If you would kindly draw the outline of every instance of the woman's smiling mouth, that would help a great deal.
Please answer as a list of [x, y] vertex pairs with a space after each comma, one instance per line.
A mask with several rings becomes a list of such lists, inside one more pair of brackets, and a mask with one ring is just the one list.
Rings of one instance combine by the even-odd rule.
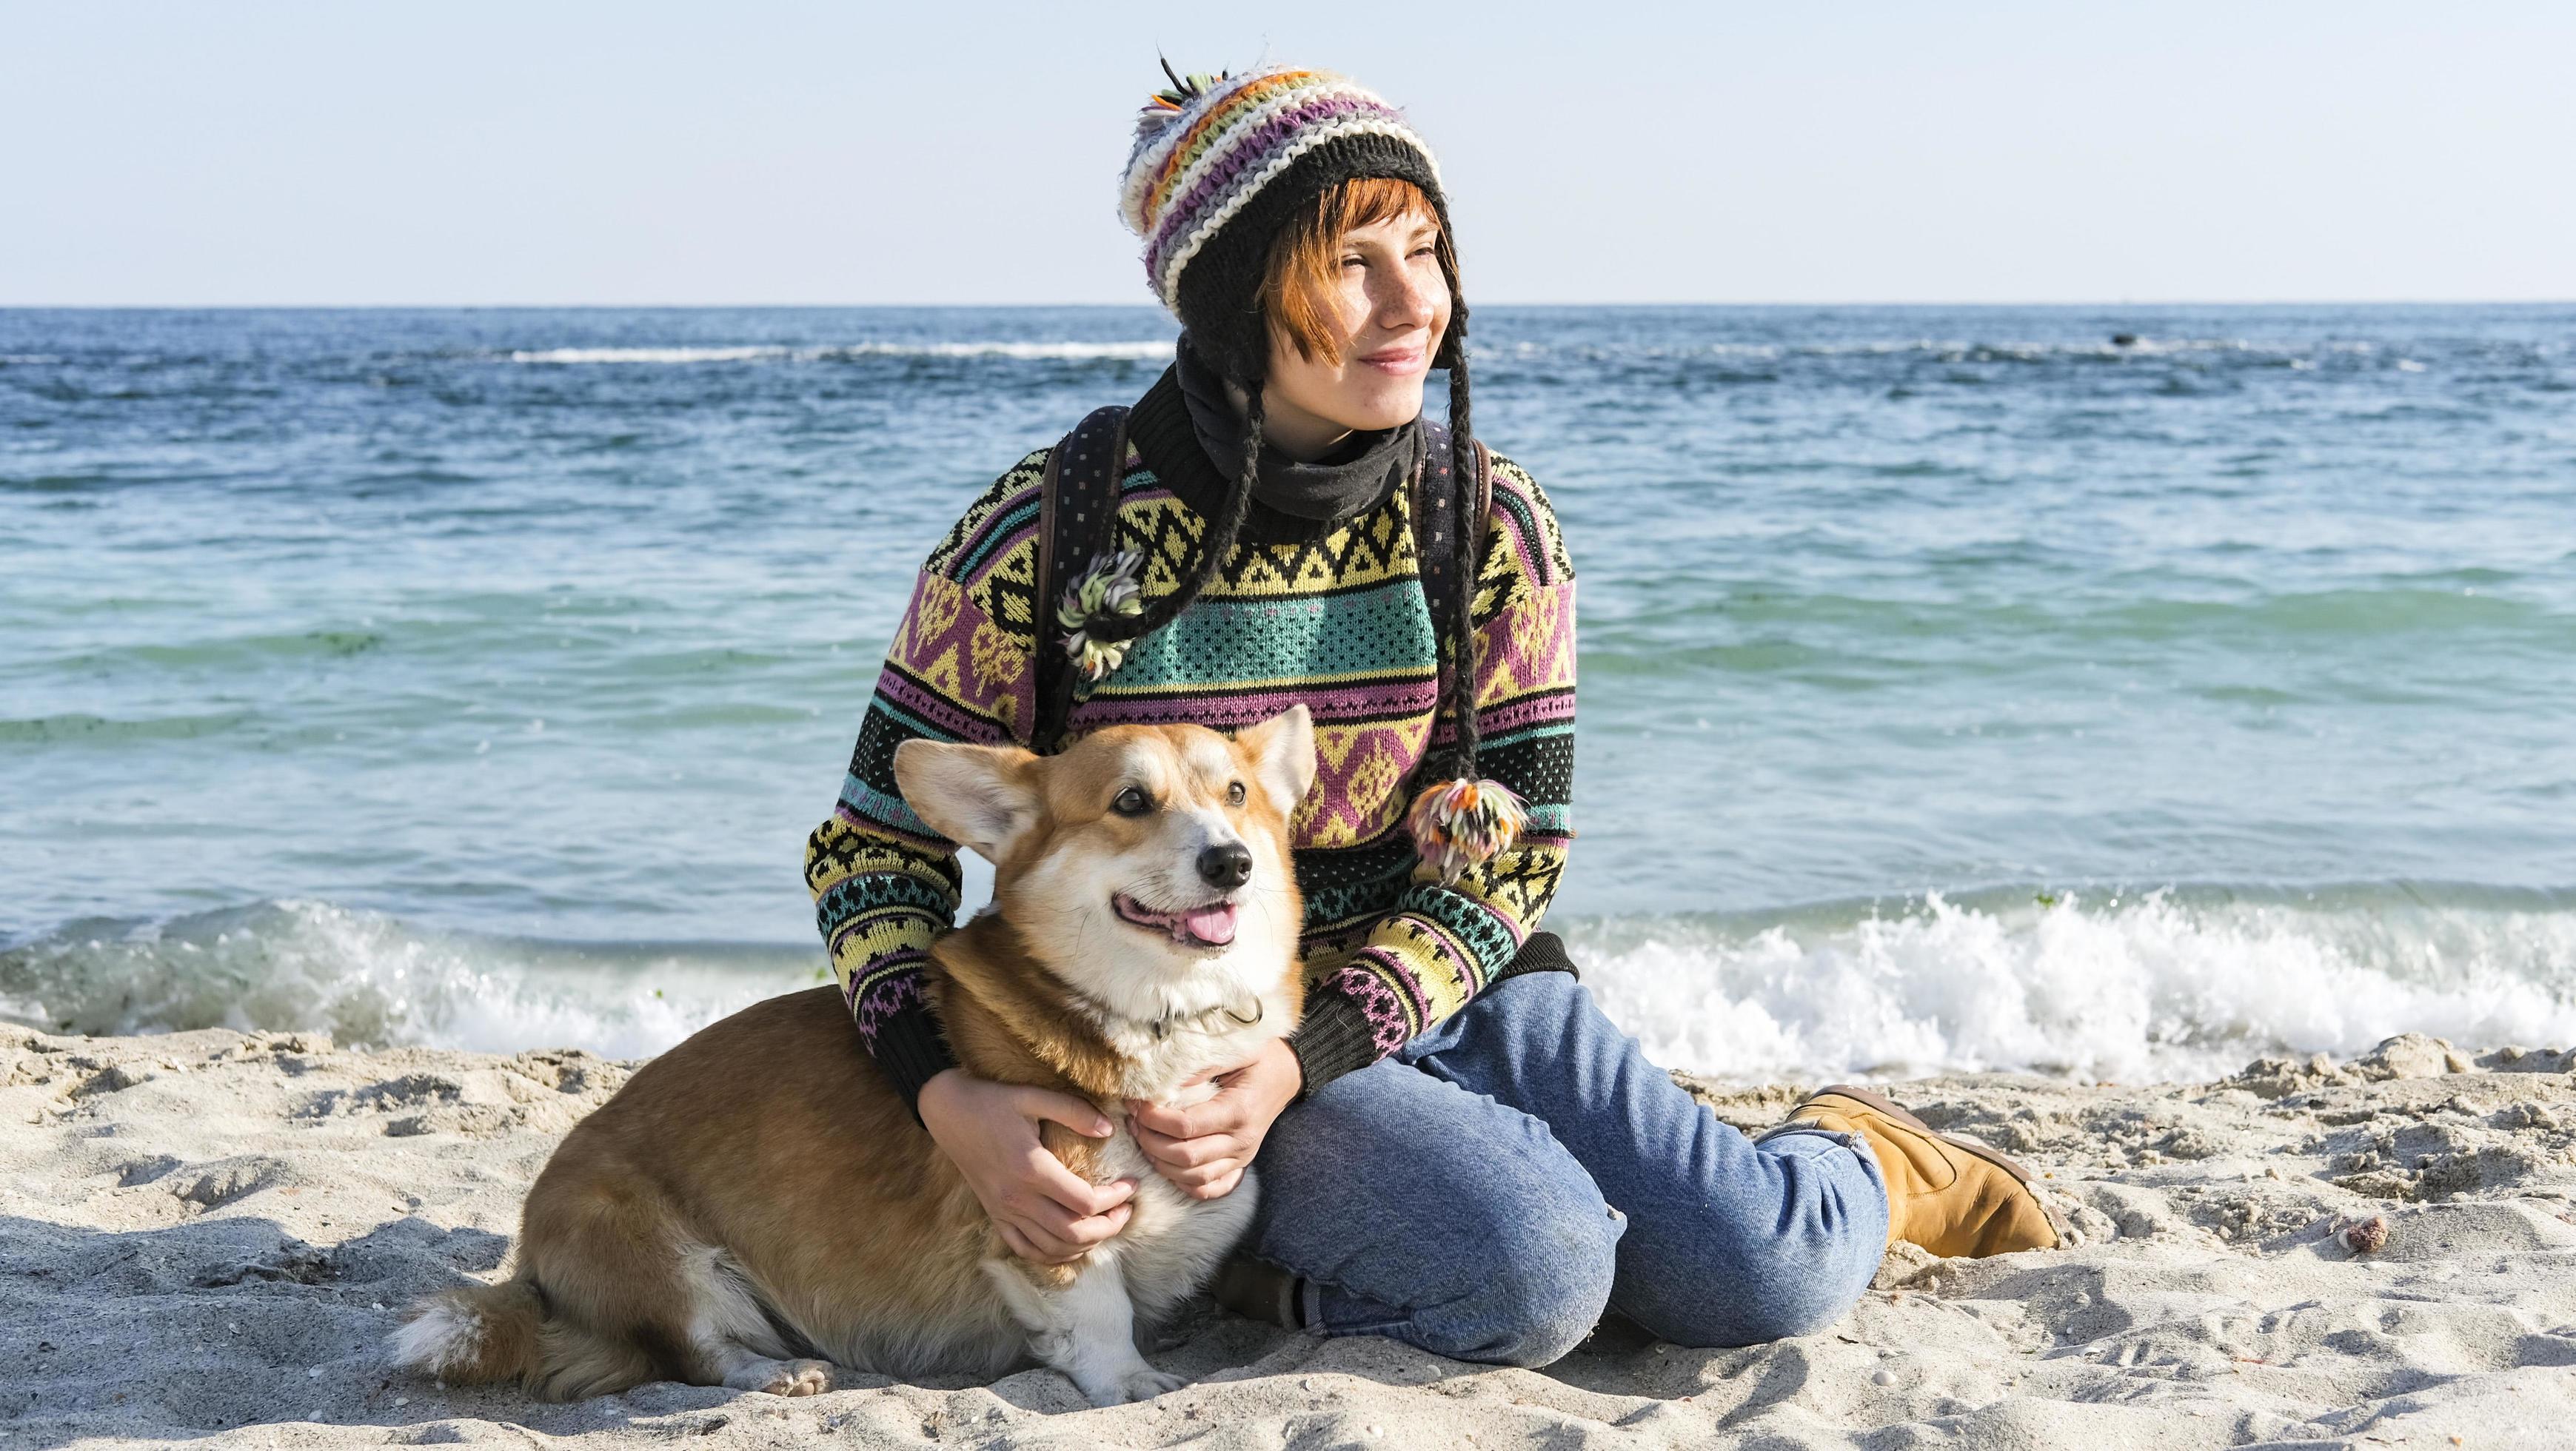
[[1359, 356], [1356, 361], [1385, 373], [1401, 376], [1423, 371], [1427, 364], [1428, 342], [1418, 341]]

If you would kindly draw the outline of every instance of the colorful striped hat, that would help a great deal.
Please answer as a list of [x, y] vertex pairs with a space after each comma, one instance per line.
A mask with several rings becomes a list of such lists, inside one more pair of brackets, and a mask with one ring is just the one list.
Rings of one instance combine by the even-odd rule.
[[[1434, 154], [1396, 108], [1347, 78], [1325, 71], [1276, 66], [1235, 74], [1173, 76], [1174, 87], [1153, 96], [1140, 114], [1120, 190], [1120, 219], [1145, 242], [1143, 260], [1150, 286], [1220, 368], [1238, 379], [1260, 378], [1267, 344], [1250, 317], [1269, 243], [1295, 210], [1343, 179], [1374, 176], [1407, 179], [1425, 191], [1447, 232], [1449, 217]], [[1453, 298], [1451, 326], [1434, 365], [1446, 367], [1459, 354], [1465, 319], [1464, 300]]]
[[[1086, 613], [1064, 645], [1075, 656], [1152, 632], [1190, 606], [1232, 552], [1253, 499], [1262, 440], [1269, 337], [1257, 294], [1271, 243], [1298, 211], [1341, 181], [1362, 177], [1402, 178], [1423, 190], [1449, 243], [1443, 263], [1451, 295], [1449, 320], [1431, 364], [1449, 372], [1449, 466], [1458, 481], [1477, 477], [1465, 335], [1467, 311], [1452, 264], [1456, 240], [1431, 149], [1392, 106], [1341, 75], [1276, 66], [1239, 75], [1172, 74], [1172, 89], [1155, 93], [1139, 117], [1120, 192], [1120, 216], [1145, 243], [1144, 266], [1155, 293], [1184, 325], [1191, 346], [1246, 389], [1244, 452], [1224, 506], [1207, 524], [1178, 588], [1138, 611]], [[1452, 619], [1432, 621], [1442, 638], [1443, 707], [1453, 726], [1446, 756], [1426, 756], [1407, 824], [1422, 858], [1444, 883], [1509, 846], [1524, 824], [1522, 801], [1498, 782], [1479, 778], [1472, 637], [1475, 588], [1456, 590]], [[1449, 529], [1449, 566], [1463, 582], [1480, 578], [1480, 527]]]

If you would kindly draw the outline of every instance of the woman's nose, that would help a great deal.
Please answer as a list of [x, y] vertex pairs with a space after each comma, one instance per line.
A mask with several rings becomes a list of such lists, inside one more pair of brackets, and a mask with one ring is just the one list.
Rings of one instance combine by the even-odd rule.
[[1426, 277], [1405, 268], [1396, 272], [1388, 283], [1376, 309], [1376, 320], [1381, 327], [1398, 328], [1428, 325], [1438, 314], [1438, 294], [1446, 289], [1436, 272]]

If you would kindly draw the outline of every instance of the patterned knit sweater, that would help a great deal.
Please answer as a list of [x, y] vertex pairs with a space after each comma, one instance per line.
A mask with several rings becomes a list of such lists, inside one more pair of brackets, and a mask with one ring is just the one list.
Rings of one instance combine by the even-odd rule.
[[[1549, 905], [1569, 846], [1575, 671], [1574, 577], [1549, 502], [1527, 472], [1497, 453], [1485, 557], [1472, 608], [1480, 770], [1526, 798], [1529, 824], [1514, 848], [1444, 887], [1422, 863], [1403, 822], [1418, 762], [1452, 735], [1436, 718], [1440, 652], [1417, 569], [1406, 488], [1335, 527], [1256, 505], [1219, 577], [1175, 620], [1143, 638], [1070, 712], [1070, 736], [1123, 723], [1192, 723], [1232, 730], [1304, 701], [1313, 713], [1319, 775], [1291, 823], [1296, 871], [1307, 909], [1302, 951], [1310, 985], [1308, 1017], [1292, 1040], [1311, 1092], [1455, 1012], [1510, 963]], [[951, 1061], [920, 993], [928, 946], [952, 925], [961, 902], [957, 851], [903, 803], [891, 764], [906, 739], [1025, 744], [1036, 712], [1034, 650], [1058, 647], [1050, 614], [1036, 598], [1043, 448], [1024, 458], [975, 501], [926, 561], [884, 664], [836, 810], [810, 836], [805, 867], [829, 957], [867, 1048], [909, 1096]], [[1148, 600], [1172, 591], [1228, 485], [1198, 446], [1173, 372], [1168, 370], [1133, 410], [1119, 493], [1118, 547], [1144, 552]]]

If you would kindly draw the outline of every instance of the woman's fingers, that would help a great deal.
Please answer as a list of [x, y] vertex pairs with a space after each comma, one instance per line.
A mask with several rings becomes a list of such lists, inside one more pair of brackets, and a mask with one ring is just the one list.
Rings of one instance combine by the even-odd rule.
[[1192, 1139], [1176, 1139], [1147, 1130], [1138, 1130], [1135, 1135], [1138, 1144], [1158, 1165], [1168, 1169], [1193, 1168], [1219, 1160], [1246, 1157], [1246, 1147], [1238, 1137], [1229, 1133], [1214, 1134]]
[[1027, 1202], [1013, 1206], [1009, 1217], [1041, 1244], [1059, 1248], [1068, 1253], [1079, 1253], [1107, 1240], [1125, 1226], [1132, 1213], [1132, 1205], [1122, 1202], [1098, 1214], [1079, 1214], [1045, 1197], [1034, 1197]]
[[1168, 1181], [1185, 1190], [1195, 1191], [1220, 1181], [1238, 1177], [1247, 1160], [1230, 1156], [1199, 1166], [1168, 1171], [1164, 1176]]
[[1107, 1184], [1095, 1185], [1073, 1173], [1056, 1157], [1042, 1148], [1033, 1148], [1024, 1165], [1024, 1172], [1030, 1184], [1046, 1197], [1078, 1216], [1096, 1215], [1127, 1201], [1134, 1193], [1135, 1181], [1131, 1179], [1114, 1180]]
[[1015, 1256], [1034, 1263], [1057, 1263], [1072, 1256], [1053, 1254], [1041, 1247], [1019, 1228], [1006, 1220], [995, 1220], [996, 1227], [1006, 1246]]
[[1074, 1096], [1036, 1088], [1021, 1087], [1015, 1091], [1015, 1106], [1021, 1114], [1033, 1120], [1053, 1121], [1079, 1134], [1095, 1138], [1106, 1137], [1115, 1130], [1112, 1122], [1089, 1101]]
[[1130, 1101], [1130, 1123], [1174, 1139], [1193, 1139], [1220, 1132], [1231, 1132], [1244, 1126], [1249, 1116], [1248, 1107], [1239, 1099], [1221, 1093], [1216, 1097], [1184, 1110], [1140, 1101]]
[[1120, 1232], [1132, 1216], [1133, 1206], [1123, 1202], [1098, 1215], [1078, 1216], [1042, 1197], [1006, 1207], [994, 1220], [1011, 1252], [1037, 1263], [1062, 1263], [1078, 1258]]
[[1070, 1240], [1046, 1226], [1034, 1216], [1022, 1216], [1016, 1219], [997, 1219], [996, 1223], [1002, 1229], [1006, 1244], [1016, 1238], [1018, 1243], [1012, 1245], [1014, 1252], [1037, 1263], [1060, 1263], [1079, 1257], [1088, 1247]]
[[1217, 1177], [1203, 1184], [1183, 1187], [1183, 1192], [1195, 1199], [1205, 1201], [1221, 1198], [1232, 1192], [1240, 1183], [1246, 1166], [1238, 1161]]
[[1013, 1251], [1034, 1262], [1048, 1264], [1061, 1263], [1083, 1252], [1079, 1246], [1069, 1245], [1045, 1232], [1025, 1225], [996, 1221], [1002, 1226], [1006, 1243], [1016, 1237], [1020, 1242]]

